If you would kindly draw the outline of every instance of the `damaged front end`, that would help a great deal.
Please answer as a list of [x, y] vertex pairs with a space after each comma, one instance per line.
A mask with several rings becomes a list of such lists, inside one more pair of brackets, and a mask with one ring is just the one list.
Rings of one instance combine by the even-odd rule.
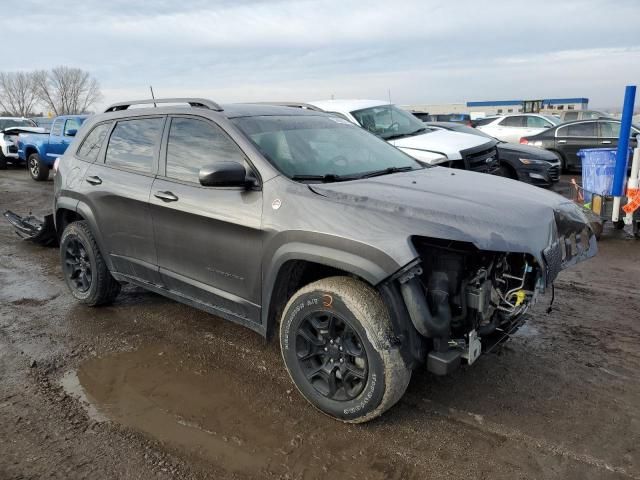
[[489, 351], [506, 339], [524, 323], [523, 316], [535, 302], [538, 295], [551, 285], [561, 270], [595, 255], [597, 251], [595, 235], [583, 218], [570, 211], [556, 211], [554, 236], [549, 246], [538, 256], [526, 253], [484, 251], [469, 243], [416, 236], [411, 239], [419, 257], [395, 277], [411, 321], [419, 334], [426, 339], [428, 371], [444, 376], [456, 369], [464, 358], [470, 365], [484, 352]]
[[8, 210], [4, 212], [4, 216], [13, 227], [18, 235], [22, 238], [43, 246], [57, 246], [58, 242], [54, 221], [53, 214], [46, 215], [43, 220], [39, 220], [36, 216], [30, 215], [22, 217], [11, 211]]

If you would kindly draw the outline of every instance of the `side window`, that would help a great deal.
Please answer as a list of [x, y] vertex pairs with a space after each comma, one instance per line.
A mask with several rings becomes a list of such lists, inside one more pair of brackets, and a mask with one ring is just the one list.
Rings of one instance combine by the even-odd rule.
[[564, 117], [564, 121], [569, 121], [578, 120], [578, 117], [579, 113], [575, 111], [573, 112], [567, 112]]
[[596, 126], [595, 122], [585, 122], [566, 126], [567, 130], [566, 136], [571, 137], [596, 137]]
[[525, 125], [525, 117], [516, 115], [514, 116], [509, 116], [503, 119], [500, 123], [501, 126], [512, 127], [524, 127]]
[[618, 138], [620, 135], [620, 123], [608, 122], [599, 122], [600, 128], [600, 136], [607, 138]]
[[116, 166], [143, 173], [148, 173], [152, 172], [157, 147], [165, 118], [144, 118], [122, 121], [118, 122], [109, 140], [105, 160], [106, 165]]
[[82, 122], [82, 120], [78, 118], [72, 118], [66, 120], [64, 130], [64, 135], [68, 137], [70, 129], [71, 130], [76, 130], [76, 132], [80, 129]]
[[62, 134], [64, 120], [62, 119], [58, 119], [56, 120], [55, 120], [52, 126], [50, 134], [53, 136], [61, 136]]
[[219, 161], [235, 161], [245, 164], [245, 156], [237, 145], [217, 126], [202, 120], [176, 117], [172, 119], [168, 140], [166, 167], [166, 176], [175, 179], [197, 183], [200, 167]]
[[529, 116], [527, 117], [526, 118], [526, 126], [530, 128], [548, 128], [552, 126], [548, 121], [543, 118], [535, 116]]
[[88, 161], [95, 161], [101, 148], [104, 139], [109, 130], [111, 123], [104, 123], [94, 127], [84, 140], [77, 152], [77, 156]]

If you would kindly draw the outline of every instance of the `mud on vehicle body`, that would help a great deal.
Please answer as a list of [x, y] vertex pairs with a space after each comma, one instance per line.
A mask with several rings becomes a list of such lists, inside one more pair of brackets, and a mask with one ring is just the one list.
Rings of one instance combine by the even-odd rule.
[[470, 364], [520, 325], [524, 315], [539, 293], [550, 287], [560, 270], [596, 254], [596, 240], [581, 209], [556, 194], [493, 176], [439, 167], [426, 167], [382, 140], [334, 116], [310, 110], [264, 105], [220, 105], [201, 99], [181, 99], [193, 108], [168, 107], [128, 109], [130, 103], [117, 104], [85, 122], [75, 144], [61, 158], [55, 180], [55, 221], [65, 278], [73, 295], [88, 306], [109, 303], [117, 297], [120, 283], [132, 283], [249, 327], [268, 338], [278, 333], [285, 366], [300, 393], [320, 411], [345, 422], [362, 422], [377, 417], [402, 397], [414, 369], [423, 364], [435, 374], [449, 374], [464, 361]]

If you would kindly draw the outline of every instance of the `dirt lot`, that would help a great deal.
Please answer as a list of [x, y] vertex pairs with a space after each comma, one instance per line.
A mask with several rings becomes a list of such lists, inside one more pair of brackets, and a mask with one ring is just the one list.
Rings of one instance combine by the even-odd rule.
[[[441, 478], [534, 479], [640, 479], [640, 241], [626, 239], [622, 232], [605, 231], [598, 257], [559, 276], [553, 313], [547, 315], [545, 298], [529, 316], [527, 325], [497, 354], [484, 355], [473, 367], [464, 367], [448, 378], [437, 378], [423, 370], [415, 372], [407, 393], [398, 405], [380, 419], [362, 426], [343, 425], [319, 414], [300, 397], [283, 370], [277, 342], [267, 343], [254, 333], [194, 309], [128, 286], [112, 307], [93, 309], [75, 304], [62, 281], [57, 249], [39, 247], [18, 239], [5, 221], [0, 221], [0, 479], [45, 478], [280, 478], [437, 479]], [[23, 170], [0, 171], [0, 208], [39, 214], [49, 210], [53, 183], [34, 183]]]

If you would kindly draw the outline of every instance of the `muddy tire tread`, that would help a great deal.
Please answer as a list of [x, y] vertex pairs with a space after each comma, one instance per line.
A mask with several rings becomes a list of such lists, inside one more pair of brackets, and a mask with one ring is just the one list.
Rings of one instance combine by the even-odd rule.
[[[380, 404], [373, 410], [365, 415], [352, 420], [338, 419], [345, 423], [365, 423], [381, 415], [398, 402], [405, 392], [410, 381], [412, 372], [405, 364], [397, 347], [391, 345], [388, 340], [392, 335], [392, 328], [388, 310], [377, 291], [362, 281], [351, 277], [341, 276], [324, 278], [299, 289], [291, 298], [283, 311], [287, 312], [297, 296], [319, 290], [328, 291], [337, 293], [343, 302], [353, 313], [360, 322], [367, 335], [368, 339], [381, 356], [385, 371], [385, 390]], [[317, 409], [327, 416], [335, 418], [319, 409]], [[304, 393], [296, 386], [299, 392], [305, 398]], [[281, 329], [285, 322], [281, 321]]]
[[89, 247], [93, 250], [96, 264], [95, 269], [97, 273], [97, 277], [96, 281], [97, 287], [91, 296], [86, 299], [79, 299], [80, 302], [90, 306], [97, 306], [106, 305], [112, 303], [120, 292], [121, 285], [111, 274], [102, 255], [95, 239], [86, 221], [77, 221], [68, 225], [64, 231], [60, 243], [62, 244], [66, 236], [75, 233], [76, 235], [80, 232], [89, 243]]

